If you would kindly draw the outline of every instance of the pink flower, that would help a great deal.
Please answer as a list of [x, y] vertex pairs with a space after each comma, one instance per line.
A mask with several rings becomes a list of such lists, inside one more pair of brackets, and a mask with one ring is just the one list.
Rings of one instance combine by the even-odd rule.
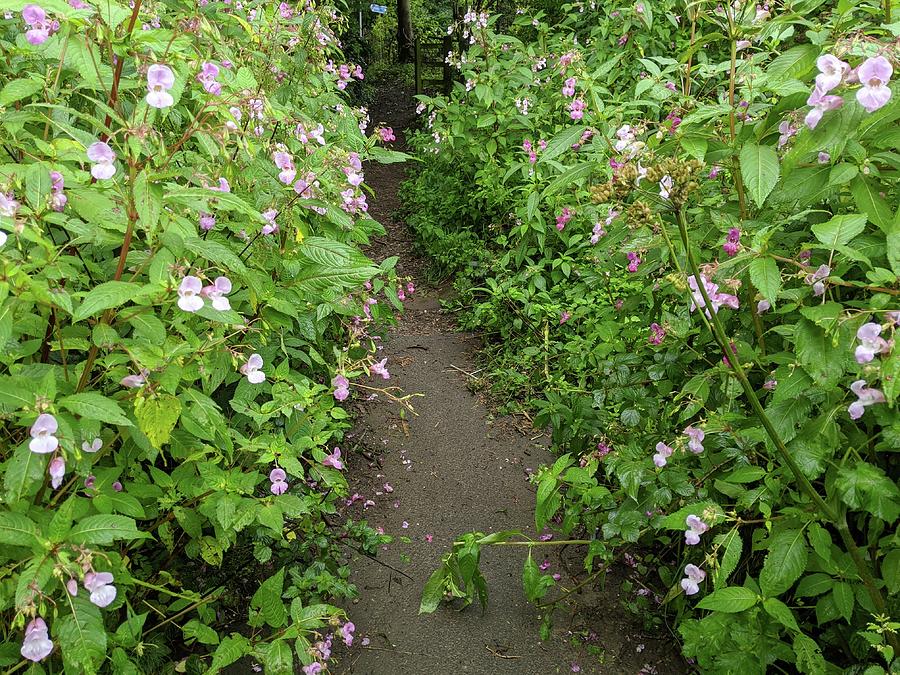
[[551, 564], [549, 560], [546, 559], [538, 566], [540, 571], [545, 571], [550, 568]]
[[44, 413], [37, 417], [30, 429], [30, 434], [32, 439], [29, 443], [29, 449], [36, 454], [48, 454], [54, 452], [60, 444], [55, 435], [58, 429], [58, 422], [52, 414]]
[[73, 577], [67, 581], [66, 586], [67, 591], [71, 597], [76, 597], [78, 592], [78, 582]]
[[826, 54], [817, 58], [816, 65], [819, 72], [815, 79], [815, 87], [824, 94], [840, 85], [844, 77], [850, 70], [849, 64], [830, 54]]
[[763, 383], [763, 388], [770, 391], [774, 390], [777, 386], [777, 380], [771, 379], [770, 379]]
[[736, 50], [739, 51], [749, 48], [751, 44], [750, 40], [743, 39], [736, 42]]
[[571, 97], [575, 95], [576, 79], [577, 78], [571, 77], [566, 79], [562, 91], [563, 96]]
[[863, 106], [866, 111], [871, 113], [887, 104], [893, 94], [887, 85], [892, 75], [892, 65], [884, 56], [877, 56], [868, 58], [858, 69], [857, 74], [860, 82], [863, 86], [856, 93], [857, 101]]
[[147, 88], [148, 92], [145, 98], [146, 103], [151, 107], [162, 109], [170, 107], [174, 104], [174, 98], [167, 92], [174, 86], [175, 80], [175, 76], [171, 69], [167, 66], [159, 64], [153, 64], [148, 68], [147, 75]]
[[287, 474], [283, 469], [275, 467], [269, 474], [269, 479], [271, 483], [270, 490], [274, 495], [283, 495], [288, 489], [290, 485], [286, 482]]
[[561, 212], [556, 218], [556, 228], [558, 231], [562, 231], [567, 223], [569, 222], [574, 214], [574, 212], [567, 207], [564, 207]]
[[210, 62], [203, 62], [200, 72], [196, 79], [201, 82], [205, 90], [212, 95], [217, 96], [221, 94], [221, 84], [216, 79], [220, 73], [218, 66]]
[[701, 442], [705, 439], [705, 434], [703, 430], [694, 428], [693, 426], [688, 426], [683, 432], [683, 434], [689, 437], [688, 447], [692, 453], [699, 454], [703, 452], [704, 448]]
[[710, 527], [699, 517], [693, 514], [687, 516], [686, 523], [689, 529], [685, 531], [685, 543], [688, 545], [695, 545], [700, 543], [700, 535], [706, 532]]
[[29, 4], [24, 7], [22, 11], [22, 16], [29, 28], [26, 34], [26, 40], [31, 44], [36, 46], [44, 43], [49, 37], [51, 32], [57, 30], [59, 25], [57, 21], [48, 21], [45, 12], [40, 6], [33, 4]]
[[51, 487], [54, 489], [58, 489], [61, 484], [64, 477], [66, 468], [64, 458], [58, 455], [51, 460], [48, 467], [48, 473], [51, 478]]
[[433, 535], [431, 534], [427, 534], [423, 536], [425, 537], [424, 538], [427, 543], [432, 543], [433, 539]]
[[210, 299], [212, 307], [219, 311], [227, 311], [231, 309], [230, 303], [226, 295], [232, 291], [232, 282], [226, 277], [220, 276], [215, 279], [214, 284], [203, 287], [200, 295]]
[[120, 384], [125, 387], [130, 388], [135, 388], [143, 386], [146, 382], [146, 378], [149, 374], [149, 370], [143, 368], [139, 374], [131, 374], [126, 376], [121, 379]]
[[828, 164], [830, 161], [830, 154], [826, 152], [822, 151], [817, 154], [817, 160], [819, 164]]
[[865, 380], [857, 380], [850, 385], [851, 391], [858, 397], [857, 401], [852, 403], [847, 409], [851, 419], [856, 420], [860, 418], [865, 413], [865, 408], [873, 404], [882, 403], [886, 401], [884, 394], [879, 390], [867, 387]]
[[87, 148], [86, 153], [88, 160], [92, 162], [91, 174], [95, 179], [100, 180], [109, 179], [115, 174], [116, 170], [114, 163], [116, 159], [115, 153], [107, 143], [98, 141], [92, 144]]
[[338, 374], [333, 379], [331, 383], [334, 388], [333, 394], [335, 399], [339, 401], [343, 401], [347, 399], [349, 395], [349, 381], [345, 376]]
[[565, 323], [571, 318], [571, 314], [567, 311], [564, 311], [560, 314], [559, 323], [561, 325]]
[[568, 109], [570, 112], [570, 118], [574, 120], [579, 120], [583, 119], [584, 113], [586, 106], [585, 102], [581, 99], [575, 99], [569, 104]]
[[390, 127], [384, 127], [377, 130], [382, 142], [386, 143], [391, 142], [396, 140], [396, 138], [393, 129]]
[[693, 595], [699, 592], [699, 585], [706, 577], [706, 573], [696, 566], [692, 564], [688, 564], [685, 568], [686, 577], [681, 580], [681, 586], [686, 595]]
[[662, 442], [658, 442], [656, 446], [656, 454], [654, 454], [653, 459], [654, 464], [659, 468], [664, 467], [667, 463], [667, 459], [673, 454], [674, 449]]
[[201, 280], [197, 277], [188, 275], [184, 277], [179, 287], [178, 291], [179, 299], [177, 303], [182, 310], [188, 312], [195, 312], [203, 308], [204, 301], [201, 295], [203, 287]]
[[276, 151], [273, 155], [274, 162], [277, 168], [281, 169], [279, 175], [279, 179], [283, 184], [288, 185], [293, 182], [296, 175], [296, 169], [295, 169], [292, 156], [288, 153], [283, 151]]
[[641, 261], [637, 253], [633, 252], [627, 252], [627, 258], [629, 262], [626, 268], [628, 272], [633, 273], [637, 272]]
[[[712, 305], [713, 312], [717, 312], [722, 305], [734, 309], [739, 309], [739, 301], [737, 296], [725, 293], [719, 293], [717, 285], [709, 281], [705, 276], [701, 275], [701, 280]], [[709, 309], [706, 304], [695, 277], [692, 275], [688, 277], [688, 283], [692, 293], [693, 301], [690, 310], [692, 313], [698, 307], [705, 310], [705, 315], [710, 316]]]
[[100, 573], [88, 572], [84, 578], [84, 586], [90, 593], [90, 601], [97, 606], [101, 608], [106, 607], [115, 600], [117, 593], [116, 587], [111, 585], [114, 579], [113, 574], [106, 572], [98, 572]]
[[339, 447], [335, 447], [331, 454], [327, 455], [322, 461], [322, 465], [331, 467], [338, 470], [343, 470], [344, 465], [340, 458], [342, 453]]
[[319, 675], [323, 669], [322, 665], [318, 662], [314, 662], [308, 665], [303, 666], [303, 671], [304, 675]]
[[123, 490], [123, 486], [121, 482], [119, 481], [114, 481], [112, 484], [112, 488], [117, 492], [122, 492]]
[[808, 128], [814, 129], [827, 111], [839, 109], [843, 104], [843, 98], [839, 96], [827, 95], [815, 87], [807, 100], [807, 104], [813, 107], [807, 114], [804, 121]]
[[[831, 271], [829, 265], [823, 264], [818, 267], [815, 272], [806, 276], [804, 280], [805, 283], [812, 286], [814, 295], [818, 297], [824, 294], [825, 290], [824, 280], [830, 275]], [[809, 252], [801, 252], [801, 258], [809, 258]]]
[[355, 626], [352, 622], [348, 622], [343, 625], [340, 630], [342, 638], [346, 646], [352, 646], [355, 628]]
[[209, 213], [201, 212], [199, 216], [199, 228], [203, 231], [208, 231], [212, 230], [215, 226], [216, 222], [215, 216]]
[[240, 372], [246, 376], [248, 381], [252, 384], [258, 384], [266, 380], [266, 374], [262, 371], [263, 363], [263, 359], [258, 353], [254, 353], [248, 358], [247, 362], [240, 367]]
[[730, 228], [730, 229], [725, 242], [722, 247], [724, 252], [730, 257], [736, 255], [740, 248], [740, 243], [741, 231], [737, 228]]
[[54, 211], [61, 212], [63, 211], [68, 201], [67, 197], [64, 193], [64, 177], [59, 171], [50, 171], [51, 187], [51, 200], [50, 198], [51, 207]]
[[385, 380], [390, 379], [390, 374], [386, 367], [387, 357], [378, 362], [372, 364], [370, 368], [370, 372], [380, 375]]
[[757, 314], [762, 314], [767, 311], [771, 308], [771, 303], [765, 299], [761, 299], [757, 304]]
[[893, 345], [879, 336], [883, 327], [879, 324], [870, 322], [863, 325], [858, 329], [856, 337], [862, 343], [855, 349], [855, 358], [858, 364], [864, 364], [873, 361], [875, 355], [889, 351]]
[[650, 327], [651, 334], [648, 340], [650, 344], [657, 346], [661, 344], [666, 334], [666, 330], [658, 324], [653, 322]]
[[33, 662], [38, 662], [49, 656], [53, 649], [53, 642], [49, 639], [47, 625], [41, 617], [36, 617], [26, 626], [24, 639], [20, 651], [22, 657]]

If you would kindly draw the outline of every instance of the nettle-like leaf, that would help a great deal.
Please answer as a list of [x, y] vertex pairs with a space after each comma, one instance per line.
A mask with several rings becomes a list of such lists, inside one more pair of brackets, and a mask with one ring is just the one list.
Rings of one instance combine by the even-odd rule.
[[769, 597], [775, 597], [784, 593], [794, 584], [804, 571], [808, 557], [808, 547], [804, 533], [801, 528], [787, 528], [776, 531], [770, 538], [768, 542], [768, 551], [759, 578], [760, 586], [764, 594]]

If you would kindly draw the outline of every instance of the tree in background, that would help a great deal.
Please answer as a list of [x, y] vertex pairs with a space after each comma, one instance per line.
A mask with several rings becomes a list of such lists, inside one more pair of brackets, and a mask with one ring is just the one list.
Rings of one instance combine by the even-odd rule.
[[398, 61], [402, 63], [408, 63], [412, 61], [414, 49], [414, 36], [410, 8], [410, 0], [397, 0], [397, 5], [398, 27], [397, 31], [398, 53]]

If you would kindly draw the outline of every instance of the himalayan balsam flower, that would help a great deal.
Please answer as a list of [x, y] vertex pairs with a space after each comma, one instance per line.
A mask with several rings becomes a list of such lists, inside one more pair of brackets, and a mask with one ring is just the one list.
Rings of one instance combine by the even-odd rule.
[[566, 225], [571, 219], [573, 215], [573, 211], [568, 208], [569, 207], [564, 207], [561, 212], [556, 218], [556, 228], [558, 231], [562, 231]]
[[681, 581], [681, 586], [687, 596], [693, 595], [699, 593], [699, 585], [706, 577], [706, 573], [695, 565], [689, 563], [685, 568], [685, 577]]
[[585, 102], [581, 99], [575, 99], [569, 104], [568, 108], [571, 120], [579, 120], [583, 119], [584, 113], [586, 106]]
[[26, 626], [24, 639], [20, 651], [23, 658], [33, 662], [38, 662], [49, 656], [53, 649], [53, 643], [48, 636], [48, 629], [44, 620], [40, 617], [36, 617]]
[[879, 324], [870, 322], [863, 325], [858, 329], [856, 337], [860, 341], [860, 345], [856, 347], [855, 356], [857, 363], [862, 364], [868, 363], [873, 360], [875, 355], [889, 351], [892, 345], [887, 341], [880, 337], [882, 326]]
[[771, 303], [765, 299], [761, 299], [757, 304], [757, 314], [763, 314], [771, 308]]
[[215, 216], [212, 214], [204, 212], [199, 213], [199, 229], [203, 231], [209, 231], [215, 228], [216, 221]]
[[887, 104], [893, 94], [887, 85], [892, 75], [892, 65], [884, 56], [877, 56], [869, 58], [858, 68], [857, 75], [862, 86], [856, 93], [857, 100], [867, 112], [873, 112]]
[[273, 160], [277, 168], [281, 170], [279, 174], [279, 179], [284, 185], [289, 185], [293, 182], [297, 172], [294, 165], [293, 158], [289, 153], [282, 151], [276, 151], [273, 155]]
[[649, 344], [656, 346], [661, 344], [667, 332], [659, 324], [654, 322], [650, 326], [650, 330], [651, 334], [648, 340]]
[[626, 268], [628, 272], [633, 273], [637, 272], [640, 264], [641, 260], [636, 252], [627, 252], [627, 258], [629, 262]]
[[353, 623], [348, 621], [341, 628], [341, 636], [346, 646], [352, 646], [354, 636], [355, 626]]
[[386, 143], [396, 141], [396, 138], [393, 129], [390, 127], [382, 127], [377, 130], [382, 142]]
[[91, 174], [95, 179], [100, 180], [109, 179], [115, 174], [116, 170], [114, 163], [116, 159], [115, 153], [107, 143], [98, 141], [92, 144], [87, 148], [86, 153], [88, 160], [92, 162]]
[[813, 106], [805, 117], [804, 122], [809, 129], [814, 129], [827, 111], [839, 109], [843, 104], [843, 98], [839, 96], [825, 94], [815, 87], [807, 100], [807, 105]]
[[78, 589], [79, 589], [77, 580], [71, 577], [66, 583], [66, 589], [70, 596], [76, 597], [78, 593]]
[[567, 311], [562, 311], [559, 318], [559, 324], [561, 325], [565, 323], [571, 318], [571, 314]]
[[848, 412], [851, 419], [856, 420], [860, 418], [865, 413], [865, 408], [871, 405], [879, 403], [884, 403], [886, 399], [883, 393], [879, 390], [867, 387], [865, 380], [857, 380], [851, 384], [850, 389], [858, 397], [857, 401], [852, 403], [848, 408]]
[[700, 541], [700, 536], [710, 528], [699, 516], [692, 514], [687, 516], [686, 521], [688, 528], [685, 532], [685, 541], [686, 545], [697, 545]]
[[231, 309], [230, 303], [226, 295], [232, 291], [232, 283], [227, 277], [221, 276], [216, 278], [213, 284], [203, 287], [200, 295], [210, 299], [212, 307], [219, 311], [227, 311]]
[[50, 204], [52, 209], [57, 212], [62, 212], [67, 204], [68, 199], [64, 192], [64, 177], [59, 171], [50, 171], [51, 187], [51, 191]]
[[656, 446], [656, 454], [653, 455], [653, 463], [659, 468], [664, 467], [667, 463], [667, 459], [673, 454], [674, 449], [662, 442], [658, 442]]
[[147, 88], [148, 92], [145, 98], [146, 103], [151, 107], [159, 109], [163, 109], [174, 105], [174, 99], [168, 92], [174, 86], [175, 80], [174, 74], [171, 69], [167, 66], [159, 64], [153, 64], [148, 68], [147, 75]]
[[178, 291], [179, 299], [177, 303], [182, 310], [188, 312], [195, 312], [203, 308], [204, 301], [201, 295], [203, 288], [201, 280], [197, 277], [188, 275], [184, 277], [179, 287]]
[[562, 96], [572, 97], [575, 95], [576, 79], [577, 78], [571, 77], [566, 79], [562, 91]]
[[322, 461], [323, 466], [328, 466], [338, 470], [343, 470], [344, 465], [340, 458], [342, 453], [339, 447], [336, 446], [333, 450], [331, 454], [327, 455]]
[[48, 473], [51, 479], [51, 487], [54, 489], [58, 489], [61, 484], [64, 477], [66, 468], [64, 458], [57, 456], [50, 461], [48, 468]]
[[343, 401], [347, 399], [349, 395], [349, 381], [345, 376], [338, 374], [333, 379], [331, 383], [334, 388], [333, 395], [336, 400]]
[[819, 72], [815, 79], [815, 86], [823, 95], [839, 85], [850, 70], [849, 64], [830, 54], [821, 55], [817, 60], [816, 65]]
[[659, 193], [660, 197], [666, 200], [670, 198], [671, 191], [674, 185], [673, 179], [669, 174], [663, 176], [659, 183], [660, 192]]
[[817, 156], [817, 160], [819, 164], [828, 164], [830, 161], [830, 154], [824, 151], [820, 151]]
[[48, 454], [53, 452], [59, 447], [59, 442], [55, 435], [58, 429], [58, 422], [52, 414], [42, 413], [36, 420], [30, 429], [30, 434], [32, 439], [29, 443], [29, 449], [36, 454]]
[[84, 582], [84, 586], [90, 593], [90, 601], [97, 606], [101, 608], [106, 607], [114, 601], [117, 594], [117, 590], [115, 586], [111, 585], [114, 579], [113, 574], [106, 572], [100, 572], [98, 573], [90, 572], [85, 575]]
[[149, 370], [143, 369], [137, 374], [131, 374], [126, 376], [121, 379], [120, 384], [125, 387], [130, 388], [135, 388], [143, 386], [146, 382], [146, 379], [149, 374]]
[[[824, 280], [830, 275], [831, 271], [829, 266], [823, 263], [815, 272], [806, 276], [804, 281], [808, 285], [812, 285], [814, 295], [818, 297], [824, 294], [825, 290]], [[800, 257], [803, 257], [802, 252]]]
[[[709, 297], [712, 305], [713, 312], [717, 312], [722, 305], [734, 309], [739, 309], [739, 301], [736, 295], [718, 292], [718, 285], [711, 282], [701, 274], [701, 280], [704, 285], [704, 289]], [[710, 316], [709, 310], [706, 306], [705, 300], [694, 276], [692, 275], [688, 277], [688, 284], [692, 292], [693, 301], [690, 311], [692, 312], [698, 307], [705, 310], [706, 316]]]
[[371, 372], [379, 375], [385, 380], [390, 379], [390, 374], [387, 369], [386, 365], [387, 357], [378, 362], [372, 364], [370, 368]]
[[763, 385], [763, 389], [770, 391], [774, 390], [777, 386], [777, 380], [769, 379]]
[[31, 44], [36, 46], [44, 43], [49, 37], [51, 33], [59, 28], [59, 23], [56, 21], [48, 21], [44, 10], [40, 6], [33, 4], [29, 4], [24, 7], [22, 11], [22, 16], [29, 29], [26, 33], [26, 40]]
[[274, 468], [269, 475], [269, 479], [271, 483], [270, 490], [274, 495], [282, 495], [288, 490], [289, 485], [285, 480], [287, 476], [286, 472], [280, 468]]
[[266, 378], [265, 374], [262, 370], [263, 364], [263, 359], [258, 353], [254, 353], [248, 358], [247, 362], [240, 367], [240, 372], [246, 376], [248, 381], [252, 384], [258, 384], [263, 382]]
[[732, 257], [736, 255], [740, 248], [741, 231], [737, 228], [730, 228], [725, 242], [722, 247], [724, 252], [730, 257]]
[[85, 441], [82, 444], [82, 451], [86, 453], [95, 453], [99, 451], [103, 446], [103, 442], [101, 438], [97, 437], [92, 440], [91, 442]]
[[694, 428], [693, 426], [688, 426], [683, 432], [683, 434], [689, 437], [688, 447], [691, 452], [698, 455], [704, 451], [704, 447], [701, 442], [705, 439], [705, 434], [703, 430]]
[[221, 95], [221, 85], [216, 79], [220, 73], [218, 66], [210, 62], [203, 62], [200, 73], [198, 74], [197, 79], [203, 86], [206, 92], [216, 96]]

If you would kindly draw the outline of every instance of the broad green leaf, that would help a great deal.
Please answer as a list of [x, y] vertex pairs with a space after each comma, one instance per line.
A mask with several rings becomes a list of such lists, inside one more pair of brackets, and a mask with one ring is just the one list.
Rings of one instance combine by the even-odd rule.
[[890, 479], [881, 468], [864, 461], [858, 461], [848, 465], [844, 465], [839, 468], [835, 486], [842, 500], [850, 507], [864, 510], [889, 523], [894, 523], [900, 514], [900, 489], [895, 481]]
[[251, 651], [251, 644], [247, 638], [237, 633], [233, 633], [223, 638], [214, 652], [210, 668], [205, 672], [210, 675], [220, 672], [225, 667], [232, 664]]
[[894, 219], [891, 210], [884, 198], [879, 195], [877, 190], [870, 179], [860, 175], [853, 179], [850, 184], [850, 190], [858, 209], [867, 215], [869, 220], [883, 231], [888, 232]]
[[95, 315], [105, 310], [121, 306], [134, 298], [141, 286], [135, 283], [119, 281], [110, 281], [101, 284], [89, 291], [73, 314], [73, 321], [78, 322]]
[[758, 595], [749, 588], [741, 587], [727, 587], [716, 591], [699, 600], [697, 608], [726, 613], [739, 613], [756, 605], [759, 599]]
[[64, 408], [84, 418], [121, 426], [133, 426], [132, 422], [127, 418], [123, 410], [116, 401], [93, 392], [85, 392], [65, 397], [59, 401], [59, 406]]
[[0, 106], [6, 106], [29, 97], [41, 90], [44, 86], [44, 81], [40, 79], [16, 79], [7, 83], [0, 92]]
[[800, 673], [807, 675], [824, 675], [827, 671], [826, 662], [816, 641], [809, 637], [803, 634], [794, 635], [793, 648], [796, 658], [796, 665]]
[[758, 207], [761, 207], [779, 179], [780, 171], [778, 156], [772, 147], [765, 145], [759, 145], [748, 143], [741, 150], [739, 156], [744, 183], [749, 193]]
[[763, 607], [766, 612], [784, 626], [795, 633], [799, 633], [800, 629], [791, 609], [784, 603], [776, 598], [766, 598], [763, 602]]
[[50, 458], [46, 455], [41, 455], [30, 451], [27, 442], [16, 448], [12, 456], [5, 465], [4, 477], [5, 501], [10, 504], [14, 504], [25, 498], [34, 495], [43, 483]]
[[40, 544], [39, 531], [36, 523], [23, 514], [11, 512], [0, 512], [0, 544], [30, 547]]
[[834, 584], [833, 591], [833, 600], [841, 616], [849, 623], [851, 622], [853, 610], [855, 604], [854, 593], [852, 585], [846, 582], [839, 581]]
[[787, 591], [797, 580], [803, 572], [806, 566], [808, 555], [808, 549], [804, 533], [801, 528], [792, 528], [779, 531], [771, 536], [768, 543], [768, 551], [759, 576], [759, 581], [763, 594], [769, 597], [775, 597]]
[[169, 441], [172, 431], [177, 423], [181, 413], [182, 407], [181, 401], [177, 397], [170, 395], [162, 395], [148, 398], [136, 397], [134, 405], [134, 411], [139, 427], [154, 447], [160, 448]]
[[445, 581], [449, 572], [446, 565], [442, 565], [432, 573], [423, 588], [420, 604], [419, 614], [433, 613], [439, 606], [444, 596]]
[[293, 652], [289, 644], [283, 638], [269, 643], [262, 643], [256, 650], [264, 667], [265, 673], [273, 675], [291, 675], [294, 673], [293, 664]]
[[120, 515], [93, 515], [84, 518], [74, 525], [67, 538], [71, 542], [77, 544], [110, 544], [117, 540], [130, 540], [149, 536], [138, 531], [134, 519]]
[[282, 598], [284, 582], [284, 568], [282, 567], [273, 575], [264, 581], [253, 595], [250, 603], [249, 622], [251, 626], [261, 626], [264, 622], [274, 629], [283, 626], [288, 614]]
[[812, 44], [801, 44], [790, 49], [771, 61], [765, 73], [772, 82], [802, 78], [814, 68], [817, 57], [821, 54], [820, 48]]
[[737, 528], [735, 528], [720, 537], [716, 536], [715, 543], [719, 546], [722, 553], [720, 563], [713, 576], [713, 584], [715, 589], [719, 589], [725, 586], [729, 578], [736, 568], [740, 560], [743, 549], [743, 543], [741, 537]]
[[522, 579], [525, 594], [529, 602], [536, 602], [545, 596], [548, 590], [554, 583], [552, 579], [549, 575], [543, 575], [538, 566], [533, 559], [530, 549], [524, 563]]
[[67, 602], [72, 609], [72, 613], [54, 622], [51, 628], [58, 641], [66, 672], [73, 672], [89, 674], [98, 672], [106, 654], [107, 636], [100, 610], [85, 597], [87, 593], [81, 593], [73, 598], [67, 598]]
[[565, 129], [553, 137], [548, 143], [546, 149], [539, 154], [538, 163], [545, 163], [571, 150], [571, 146], [576, 143], [580, 139], [586, 128], [584, 125], [575, 125]]
[[886, 554], [881, 563], [881, 575], [889, 592], [895, 595], [900, 589], [900, 549], [894, 549]]
[[749, 272], [751, 280], [757, 289], [765, 299], [771, 302], [775, 301], [782, 285], [781, 275], [779, 269], [775, 260], [769, 257], [760, 257], [752, 260], [749, 266]]
[[182, 626], [182, 632], [186, 640], [195, 640], [203, 644], [212, 645], [217, 645], [219, 642], [219, 637], [216, 630], [196, 619], [192, 619]]
[[186, 249], [208, 260], [222, 269], [232, 273], [241, 274], [246, 273], [246, 268], [242, 260], [226, 245], [211, 239], [202, 239], [195, 237], [184, 240], [183, 244]]
[[818, 240], [825, 245], [832, 248], [847, 244], [854, 238], [864, 231], [866, 222], [866, 216], [858, 214], [834, 216], [829, 222], [816, 224], [811, 227], [812, 231]]

